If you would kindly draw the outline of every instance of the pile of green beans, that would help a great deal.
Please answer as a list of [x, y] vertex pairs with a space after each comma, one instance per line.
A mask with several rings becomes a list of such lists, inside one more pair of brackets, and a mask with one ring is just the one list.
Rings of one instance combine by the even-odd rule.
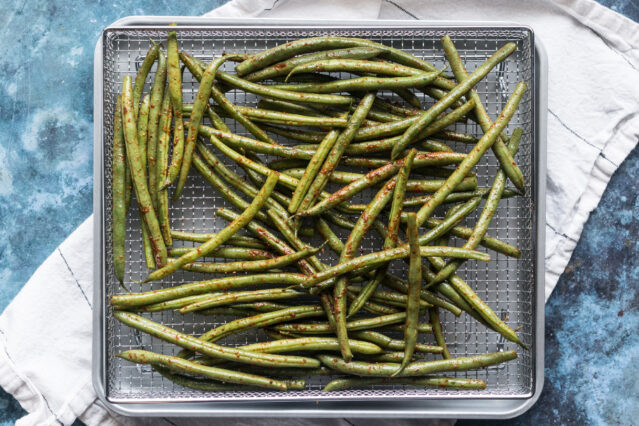
[[[123, 287], [134, 282], [126, 273], [127, 216], [133, 190], [138, 204], [145, 263], [151, 271], [138, 285], [157, 281], [162, 288], [111, 296], [112, 315], [124, 325], [183, 348], [176, 356], [134, 349], [117, 354], [122, 360], [151, 365], [163, 377], [185, 387], [211, 392], [260, 388], [281, 391], [303, 391], [310, 376], [338, 375], [323, 388], [327, 392], [382, 384], [473, 390], [486, 389], [484, 380], [441, 376], [435, 374], [483, 368], [517, 358], [515, 350], [484, 354], [459, 353], [445, 338], [448, 319], [468, 315], [485, 327], [528, 350], [513, 328], [498, 316], [456, 272], [467, 259], [489, 262], [491, 254], [477, 250], [480, 246], [517, 259], [520, 250], [487, 234], [501, 199], [521, 195], [525, 189], [524, 177], [515, 160], [523, 130], [507, 128], [527, 88], [519, 82], [499, 115], [493, 121], [473, 87], [517, 49], [508, 42], [469, 74], [450, 37], [441, 38], [445, 56], [454, 74], [454, 80], [429, 63], [406, 52], [364, 39], [326, 36], [297, 40], [255, 54], [226, 53], [207, 64], [180, 49], [179, 30], [170, 30], [165, 46], [153, 42], [135, 78], [125, 76], [114, 113], [112, 149], [111, 273]], [[215, 214], [229, 223], [222, 229], [181, 230], [171, 214], [195, 173], [209, 186], [208, 197], [221, 196], [236, 210], [221, 207]], [[143, 316], [164, 309], [195, 316], [207, 324], [214, 315], [216, 326], [199, 336], [186, 334]], [[500, 164], [491, 187], [478, 187], [478, 177], [472, 171], [490, 148]], [[236, 347], [223, 339], [260, 329], [269, 340]], [[187, 71], [199, 82], [193, 104], [184, 102], [182, 82]], [[224, 95], [232, 90], [260, 97], [257, 106], [237, 105]], [[167, 279], [180, 270], [207, 279], [171, 285]], [[471, 120], [479, 124], [482, 135], [466, 134], [451, 126]], [[359, 251], [371, 235], [380, 242], [376, 251]], [[406, 262], [404, 277], [394, 275], [390, 262]], [[483, 204], [476, 224], [461, 226]], [[152, 69], [151, 90], [143, 93]], [[353, 199], [369, 199], [366, 204], [354, 204]], [[449, 238], [461, 239], [461, 244], [450, 245]], [[240, 136], [232, 128], [246, 129]]]

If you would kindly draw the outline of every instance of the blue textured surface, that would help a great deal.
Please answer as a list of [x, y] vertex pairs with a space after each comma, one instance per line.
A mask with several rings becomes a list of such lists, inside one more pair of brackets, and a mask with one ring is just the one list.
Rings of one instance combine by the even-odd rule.
[[[3, 54], [0, 58], [0, 197], [0, 311], [4, 309], [37, 267], [62, 240], [90, 214], [92, 207], [92, 58], [94, 45], [102, 28], [119, 18], [130, 15], [198, 15], [226, 2], [222, 0], [194, 0], [189, 2], [139, 1], [134, 9], [125, 1], [94, 4], [86, 0], [74, 2], [73, 7], [62, 6], [41, 0], [32, 1], [8, 0], [0, 3], [0, 37]], [[639, 327], [637, 280], [639, 276], [638, 244], [635, 237], [639, 232], [639, 149], [635, 149], [612, 179], [601, 204], [591, 216], [571, 261], [546, 308], [546, 384], [540, 401], [527, 414], [501, 424], [629, 424], [639, 417], [639, 339], [636, 332]], [[0, 425], [12, 424], [25, 413], [13, 398], [0, 389]], [[602, 0], [605, 5], [639, 22], [639, 7], [635, 0]], [[493, 424], [497, 422], [462, 421], [458, 424]]]

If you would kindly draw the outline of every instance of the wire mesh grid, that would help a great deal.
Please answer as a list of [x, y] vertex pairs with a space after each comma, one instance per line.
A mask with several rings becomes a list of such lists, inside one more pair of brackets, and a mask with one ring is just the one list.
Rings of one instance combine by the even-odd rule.
[[[529, 87], [507, 131], [522, 127], [523, 135], [517, 160], [527, 181], [527, 196], [503, 199], [490, 227], [489, 234], [521, 249], [521, 259], [515, 259], [491, 251], [491, 262], [466, 261], [458, 272], [485, 302], [513, 328], [520, 327], [518, 333], [522, 341], [531, 347], [534, 341], [535, 255], [534, 208], [531, 196], [534, 182], [534, 119], [533, 115], [534, 51], [532, 36], [528, 30], [517, 28], [428, 28], [361, 29], [353, 28], [205, 29], [179, 28], [178, 32], [179, 48], [207, 62], [224, 52], [251, 53], [296, 39], [324, 35], [335, 35], [365, 38], [407, 51], [442, 68], [446, 64], [439, 40], [444, 35], [450, 35], [470, 72], [506, 42], [516, 42], [517, 50], [477, 85], [476, 89], [491, 117], [496, 117], [518, 81], [525, 81]], [[441, 318], [448, 347], [453, 356], [464, 356], [511, 349], [518, 349], [518, 358], [506, 364], [478, 371], [458, 372], [453, 376], [484, 379], [488, 385], [484, 391], [456, 391], [381, 385], [326, 394], [320, 392], [330, 377], [308, 377], [306, 390], [283, 393], [264, 391], [200, 392], [181, 387], [162, 377], [150, 367], [133, 364], [113, 357], [119, 352], [130, 349], [144, 349], [171, 355], [176, 354], [180, 348], [131, 329], [114, 320], [108, 302], [109, 296], [123, 292], [113, 273], [111, 244], [111, 148], [113, 116], [116, 98], [124, 75], [134, 76], [150, 44], [149, 39], [164, 40], [167, 34], [165, 29], [115, 29], [104, 33], [103, 129], [104, 151], [105, 260], [106, 371], [107, 397], [113, 402], [178, 402], [228, 400], [363, 400], [409, 398], [523, 398], [531, 396], [534, 386], [534, 354], [516, 347], [465, 314], [458, 318], [441, 309]], [[196, 232], [217, 232], [227, 223], [214, 215], [219, 206], [233, 208], [193, 169], [182, 196], [170, 209], [172, 229]], [[127, 215], [125, 284], [134, 292], [167, 287], [209, 278], [192, 272], [180, 271], [161, 281], [142, 285], [134, 283], [147, 275], [141, 240], [140, 219], [134, 206]], [[164, 311], [145, 315], [149, 318], [184, 333], [198, 335], [234, 318], [225, 316], [205, 316]], [[498, 168], [496, 158], [489, 151], [475, 169], [480, 186], [490, 186]], [[262, 332], [250, 331], [231, 335], [222, 342], [226, 345], [237, 346], [266, 339]], [[236, 105], [255, 106], [258, 100], [255, 95], [232, 89], [226, 96]], [[187, 70], [183, 79], [184, 103], [192, 102], [199, 86]], [[371, 230], [360, 245], [362, 254], [381, 249], [382, 238]], [[454, 128], [480, 137], [482, 132], [476, 123], [457, 123]], [[250, 136], [236, 121], [226, 120], [233, 133]], [[390, 270], [405, 278], [406, 269], [401, 262], [394, 262]], [[365, 192], [352, 201], [366, 204], [371, 199], [373, 192]], [[461, 223], [471, 227], [479, 215], [479, 209]], [[433, 100], [416, 91], [424, 107], [432, 106]], [[337, 259], [325, 250], [322, 260], [334, 264]], [[470, 146], [452, 142], [455, 151], [468, 151]], [[420, 335], [420, 342], [435, 344], [432, 335]], [[176, 241], [174, 247], [192, 247], [195, 243]], [[216, 155], [234, 169], [238, 168], [216, 150]], [[397, 101], [393, 92], [381, 92], [380, 96]], [[144, 93], [149, 93], [152, 78], [148, 77]], [[271, 134], [284, 145], [292, 141]], [[332, 227], [344, 239], [348, 232]], [[462, 246], [463, 241], [452, 239], [450, 244]], [[233, 65], [228, 63], [223, 66], [232, 70]], [[426, 359], [438, 359], [433, 354]], [[317, 243], [317, 238], [307, 241]]]

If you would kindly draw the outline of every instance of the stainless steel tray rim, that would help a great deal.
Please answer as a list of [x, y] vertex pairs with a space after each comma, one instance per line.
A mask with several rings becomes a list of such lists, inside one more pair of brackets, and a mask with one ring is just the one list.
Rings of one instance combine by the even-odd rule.
[[[278, 20], [274, 22], [260, 19], [248, 20], [236, 20], [232, 19], [214, 20], [207, 18], [186, 18], [180, 28], [189, 28], [191, 23], [197, 23], [193, 27], [202, 25], [204, 30], [209, 30], [224, 26], [236, 25], [240, 28], [255, 26], [266, 29], [272, 28], [271, 25], [280, 25], [295, 24], [294, 28], [306, 29], [307, 25], [322, 28], [338, 28], [342, 26], [349, 26], [358, 27], [362, 25], [373, 25], [385, 28], [392, 25], [398, 28], [442, 27], [451, 26], [463, 28], [472, 28], [478, 25], [483, 25], [523, 28], [513, 23], [489, 23], [481, 22], [477, 23], [441, 22], [436, 23], [409, 21], [336, 21], [327, 22]], [[154, 410], [137, 403], [143, 400], [129, 403], [116, 399], [108, 400], [104, 392], [105, 384], [99, 366], [94, 366], [94, 384], [99, 397], [107, 406], [123, 414], [134, 415], [164, 415], [168, 414], [191, 415], [234, 415], [230, 411], [226, 411], [223, 403], [199, 403], [195, 405], [188, 403], [154, 404]], [[389, 407], [385, 407], [383, 413], [390, 416], [396, 413], [404, 417], [411, 416], [466, 417], [489, 416], [512, 417], [531, 406], [538, 397], [543, 383], [543, 356], [538, 358], [537, 364], [542, 366], [537, 372], [533, 394], [525, 396], [525, 401], [514, 404], [511, 408], [502, 407], [502, 410], [489, 414], [487, 410], [464, 413], [463, 410], [456, 412], [443, 413], [430, 405], [430, 401], [439, 401], [444, 408], [451, 401], [469, 401], [468, 399], [444, 396], [440, 397], [429, 397], [428, 401], [416, 396], [414, 402], [422, 402], [423, 410], [415, 409], [411, 410], [407, 409], [396, 411]], [[379, 407], [373, 408], [342, 411], [334, 405], [354, 405], [342, 399], [335, 401], [329, 399], [317, 403], [323, 406], [332, 406], [328, 412], [308, 407], [302, 410], [280, 409], [279, 406], [288, 400], [280, 399], [272, 403], [259, 402], [257, 410], [253, 415], [320, 416], [344, 415], [361, 417], [372, 416], [380, 416]], [[96, 114], [94, 123], [96, 148], [95, 157], [96, 179], [102, 172], [100, 165], [102, 161], [102, 152], [96, 147], [103, 145], [101, 128], [102, 124], [101, 115], [97, 113], [102, 107], [101, 77], [101, 73], [97, 71], [102, 66], [102, 37], [96, 45], [95, 60], [96, 67], [95, 72], [94, 87], [96, 95], [94, 101]], [[132, 17], [122, 19], [106, 29], [103, 34], [110, 30], [119, 28], [127, 29], [131, 26], [141, 25], [139, 29], [150, 30], [148, 26], [153, 25], [153, 30], [163, 30], [169, 28], [156, 23], [167, 24], [180, 19], [170, 17]], [[101, 244], [105, 237], [103, 228], [101, 224], [101, 216], [96, 215], [96, 221], [94, 225], [96, 233], [96, 260], [102, 261], [97, 244]], [[537, 59], [541, 63], [542, 73], [540, 86], [545, 86], [545, 54], [539, 41], [535, 40]], [[537, 317], [536, 329], [542, 333], [536, 333], [535, 346], [543, 349], [543, 294], [536, 296], [542, 300], [541, 328]], [[103, 335], [104, 325], [99, 309], [95, 311], [96, 323], [102, 332], [95, 334]], [[102, 203], [102, 187], [93, 194], [97, 205]], [[98, 336], [94, 336], [94, 353], [96, 348], [104, 345], [104, 340]], [[101, 291], [96, 291], [96, 307], [102, 307]], [[537, 190], [543, 194], [544, 182], [537, 184]], [[544, 144], [546, 139], [539, 134], [537, 138], [539, 143]], [[538, 251], [537, 256], [543, 260], [543, 251]], [[541, 147], [540, 154], [545, 157], [545, 147]], [[538, 219], [537, 223], [540, 227], [544, 224]], [[545, 162], [540, 167], [543, 171]], [[301, 401], [295, 400], [298, 406]], [[542, 237], [544, 232], [538, 232]], [[545, 177], [545, 172], [540, 175]], [[371, 401], [377, 400], [370, 397]], [[93, 359], [102, 358], [98, 356]], [[247, 412], [252, 411], [247, 408]]]

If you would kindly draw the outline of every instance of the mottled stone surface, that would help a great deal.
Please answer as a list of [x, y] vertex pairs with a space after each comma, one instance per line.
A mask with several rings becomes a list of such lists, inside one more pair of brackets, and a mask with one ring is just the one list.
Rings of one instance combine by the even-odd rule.
[[[135, 5], [122, 1], [94, 4], [85, 0], [74, 2], [73, 7], [56, 2], [9, 0], [0, 3], [0, 37], [3, 54], [0, 58], [0, 250], [0, 311], [6, 306], [41, 262], [92, 210], [92, 102], [93, 48], [102, 28], [119, 18], [130, 15], [198, 15], [226, 2], [222, 0], [178, 2], [139, 0]], [[540, 402], [524, 415], [500, 424], [632, 424], [639, 416], [639, 339], [636, 331], [639, 327], [637, 280], [639, 273], [636, 236], [639, 230], [639, 149], [635, 149], [613, 178], [599, 207], [591, 216], [571, 261], [546, 308], [546, 383]], [[13, 398], [0, 389], [0, 425], [12, 424], [25, 413]], [[636, 0], [600, 0], [607, 6], [639, 22], [639, 6]], [[462, 421], [458, 424], [493, 424], [497, 422]]]

